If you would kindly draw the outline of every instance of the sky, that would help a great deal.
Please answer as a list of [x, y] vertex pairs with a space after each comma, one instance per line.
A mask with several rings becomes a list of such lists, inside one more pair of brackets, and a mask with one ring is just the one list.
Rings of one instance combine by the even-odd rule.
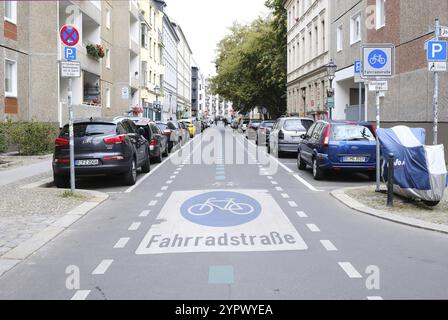
[[228, 28], [236, 21], [244, 24], [249, 23], [260, 16], [266, 16], [270, 10], [264, 6], [265, 0], [165, 0], [167, 5], [166, 12], [170, 18], [180, 24], [190, 46], [193, 52], [193, 57], [198, 66], [205, 77], [215, 74], [215, 67], [213, 63], [216, 56], [216, 51], [217, 43], [229, 32]]

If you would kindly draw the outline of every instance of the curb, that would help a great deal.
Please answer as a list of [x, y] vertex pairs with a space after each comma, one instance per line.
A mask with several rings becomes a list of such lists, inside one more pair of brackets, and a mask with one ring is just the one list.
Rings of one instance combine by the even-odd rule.
[[[8, 271], [37, 251], [43, 247], [49, 242], [91, 211], [109, 198], [108, 194], [96, 191], [86, 190], [76, 190], [91, 195], [92, 199], [83, 203], [77, 207], [73, 209], [46, 228], [29, 239], [23, 242], [13, 249], [9, 251], [0, 257], [0, 277]], [[24, 187], [27, 188], [44, 186], [51, 182], [45, 179]]]
[[346, 194], [345, 192], [351, 190], [356, 190], [360, 188], [355, 187], [353, 188], [346, 188], [337, 190], [330, 192], [333, 197], [342, 203], [350, 208], [359, 212], [367, 214], [381, 219], [390, 221], [404, 225], [426, 230], [438, 232], [448, 234], [448, 226], [433, 223], [414, 218], [404, 217], [399, 215], [376, 209], [371, 208], [359, 202]]

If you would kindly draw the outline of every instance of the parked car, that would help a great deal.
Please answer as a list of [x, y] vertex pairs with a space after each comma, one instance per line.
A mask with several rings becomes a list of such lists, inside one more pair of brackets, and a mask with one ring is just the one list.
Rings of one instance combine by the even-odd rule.
[[138, 128], [142, 128], [144, 131], [143, 135], [149, 143], [150, 153], [151, 160], [152, 160], [156, 163], [162, 163], [163, 157], [167, 157], [169, 152], [168, 142], [168, 138], [152, 120], [145, 118], [129, 118], [134, 122]]
[[257, 132], [256, 139], [256, 144], [259, 145], [264, 146], [268, 146], [269, 144], [269, 138], [271, 130], [276, 122], [273, 120], [266, 120], [268, 121], [263, 121], [260, 125]]
[[170, 122], [156, 122], [157, 125], [167, 138], [168, 142], [168, 152], [170, 153], [173, 149], [180, 141], [179, 136], [180, 132], [180, 128], [176, 128], [173, 124], [173, 123], [169, 121]]
[[360, 122], [336, 121], [329, 122], [323, 121], [317, 121], [302, 137], [303, 140], [299, 144], [297, 161], [299, 170], [305, 170], [309, 164], [313, 170], [313, 177], [317, 180], [323, 179], [325, 173], [332, 170], [337, 171], [363, 172], [369, 175], [370, 179], [374, 181], [376, 174], [376, 140], [375, 131], [370, 123]]
[[271, 131], [269, 141], [268, 150], [269, 154], [272, 150], [272, 152], [280, 157], [284, 153], [297, 153], [299, 143], [301, 139], [301, 135], [305, 134], [314, 122], [312, 119], [295, 117], [284, 117], [278, 119], [274, 125]]
[[246, 139], [253, 140], [257, 139], [256, 138], [258, 129], [262, 121], [260, 120], [251, 120], [247, 126], [246, 132], [245, 133]]
[[183, 119], [181, 120], [180, 120], [186, 127], [188, 131], [190, 138], [192, 138], [196, 135], [196, 131], [197, 131], [195, 123], [190, 119]]
[[[87, 120], [77, 120], [74, 124], [75, 159], [75, 171], [76, 177], [94, 176], [103, 175], [121, 175], [123, 182], [127, 185], [135, 185], [137, 177], [137, 169], [141, 168], [142, 172], [147, 173], [150, 171], [150, 152], [148, 142], [143, 135], [143, 129], [138, 129], [136, 125], [129, 119], [123, 118], [113, 120], [98, 118], [96, 119], [92, 118]], [[69, 186], [70, 172], [69, 128], [66, 124], [62, 129], [59, 136], [55, 141], [55, 148], [53, 160], [53, 170], [54, 182], [58, 188], [64, 188]]]

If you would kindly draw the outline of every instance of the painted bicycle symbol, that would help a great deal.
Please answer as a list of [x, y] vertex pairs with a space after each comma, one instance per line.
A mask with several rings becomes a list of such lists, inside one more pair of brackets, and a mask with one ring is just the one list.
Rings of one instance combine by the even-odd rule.
[[370, 53], [368, 58], [369, 64], [373, 67], [377, 69], [383, 68], [387, 63], [388, 61], [387, 56], [385, 52], [381, 50], [375, 50]]
[[189, 213], [194, 216], [205, 216], [210, 214], [216, 209], [236, 215], [249, 215], [253, 213], [255, 209], [250, 204], [242, 203], [238, 203], [232, 198], [223, 200], [219, 200], [215, 198], [209, 198], [204, 203], [196, 204], [188, 208]]

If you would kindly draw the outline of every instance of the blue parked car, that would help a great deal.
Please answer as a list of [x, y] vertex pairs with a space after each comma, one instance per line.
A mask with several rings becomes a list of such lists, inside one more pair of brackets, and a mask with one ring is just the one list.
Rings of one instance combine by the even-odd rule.
[[333, 171], [339, 171], [362, 172], [367, 174], [372, 181], [375, 180], [376, 158], [376, 140], [375, 131], [371, 124], [364, 122], [334, 121], [318, 121], [309, 129], [307, 133], [301, 136], [302, 140], [299, 144], [297, 162], [299, 170], [306, 170], [307, 165], [312, 166], [314, 179], [319, 180], [323, 179], [326, 172]]

